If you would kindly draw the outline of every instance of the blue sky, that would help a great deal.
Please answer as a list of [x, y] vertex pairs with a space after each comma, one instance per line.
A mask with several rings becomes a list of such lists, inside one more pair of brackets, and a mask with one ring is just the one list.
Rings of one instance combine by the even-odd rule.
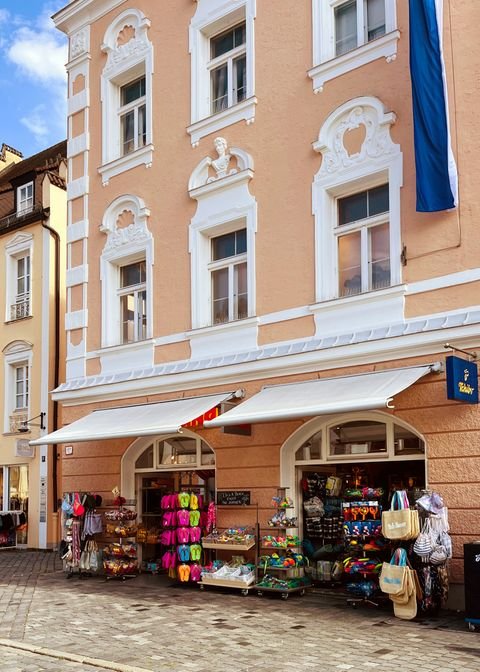
[[25, 156], [29, 156], [66, 138], [66, 77], [64, 65], [67, 59], [66, 36], [56, 29], [50, 18], [53, 13], [67, 4], [67, 0], [0, 0], [0, 146], [3, 142], [21, 151]]

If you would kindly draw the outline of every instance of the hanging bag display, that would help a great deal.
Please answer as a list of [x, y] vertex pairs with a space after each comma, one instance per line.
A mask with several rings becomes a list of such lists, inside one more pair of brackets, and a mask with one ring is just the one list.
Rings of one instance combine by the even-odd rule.
[[399, 595], [405, 593], [406, 583], [406, 576], [407, 572], [406, 561], [406, 552], [402, 549], [397, 549], [393, 555], [389, 563], [384, 562], [382, 566], [379, 582], [380, 589], [385, 593], [389, 595]]
[[100, 564], [99, 559], [99, 553], [97, 544], [94, 540], [88, 541], [90, 553], [90, 570], [96, 572], [97, 572]]
[[61, 508], [65, 515], [70, 516], [73, 514], [73, 500], [70, 494], [66, 493], [62, 502]]
[[81, 553], [79, 563], [79, 569], [85, 571], [89, 571], [90, 569], [90, 553], [87, 549], [87, 546]]
[[426, 517], [422, 530], [416, 540], [413, 547], [414, 552], [419, 556], [425, 559], [429, 557], [432, 552], [434, 546], [434, 542], [431, 524], [430, 519]]
[[81, 502], [79, 493], [75, 493], [74, 497], [73, 508], [73, 515], [77, 517], [79, 517], [83, 516], [85, 512], [85, 508], [83, 503]]

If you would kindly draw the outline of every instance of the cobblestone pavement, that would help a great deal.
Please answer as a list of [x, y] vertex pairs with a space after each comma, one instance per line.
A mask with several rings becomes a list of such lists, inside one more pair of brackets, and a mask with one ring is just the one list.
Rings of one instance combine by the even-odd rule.
[[121, 672], [249, 672], [285, 672], [296, 671], [335, 672], [344, 670], [386, 672], [395, 668], [407, 672], [478, 672], [480, 668], [479, 632], [470, 633], [458, 614], [446, 614], [439, 618], [408, 622], [395, 619], [389, 607], [378, 609], [364, 607], [353, 609], [336, 596], [311, 591], [304, 597], [292, 595], [286, 602], [275, 595], [255, 596], [175, 585], [160, 577], [142, 575], [129, 581], [106, 581], [99, 577], [67, 580], [54, 553], [9, 551], [0, 553], [0, 672], [98, 672], [106, 669]]

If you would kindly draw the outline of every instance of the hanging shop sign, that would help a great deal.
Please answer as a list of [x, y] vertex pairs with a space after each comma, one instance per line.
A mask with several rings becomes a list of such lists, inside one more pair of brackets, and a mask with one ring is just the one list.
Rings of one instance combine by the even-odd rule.
[[446, 357], [447, 398], [450, 399], [470, 403], [479, 403], [478, 388], [478, 368], [476, 363], [452, 355]]
[[220, 407], [221, 406], [217, 405], [196, 418], [182, 425], [183, 427], [188, 428], [200, 428], [204, 426], [204, 422], [215, 419], [220, 413]]
[[250, 505], [250, 491], [217, 491], [217, 505], [240, 506], [246, 505]]

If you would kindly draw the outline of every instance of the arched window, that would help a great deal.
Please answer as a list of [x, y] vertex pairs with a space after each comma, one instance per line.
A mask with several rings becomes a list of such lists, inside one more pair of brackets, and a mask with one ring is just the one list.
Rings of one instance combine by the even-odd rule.
[[167, 470], [195, 470], [215, 467], [215, 453], [200, 437], [179, 435], [171, 437], [163, 438], [150, 443], [135, 461], [135, 472], [141, 472]]
[[350, 414], [347, 418], [342, 418], [327, 423], [321, 430], [314, 433], [302, 443], [295, 453], [295, 460], [296, 464], [351, 461], [361, 461], [379, 459], [423, 459], [425, 454], [425, 444], [422, 439], [404, 424], [392, 417], [383, 417], [379, 414], [373, 414], [368, 417]]

